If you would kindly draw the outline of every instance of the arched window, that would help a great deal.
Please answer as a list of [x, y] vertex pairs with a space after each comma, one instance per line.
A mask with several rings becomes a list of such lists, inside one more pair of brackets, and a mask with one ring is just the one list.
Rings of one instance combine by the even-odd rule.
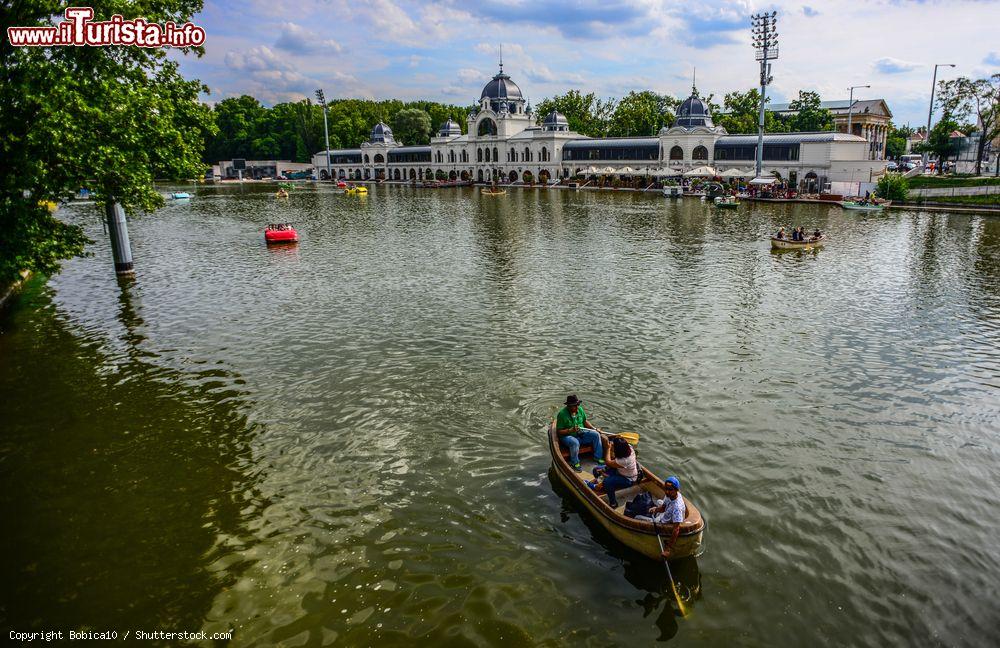
[[493, 157], [494, 161], [499, 161], [498, 150], [498, 149], [494, 147], [493, 150]]
[[675, 145], [670, 149], [669, 158], [671, 160], [683, 160], [683, 149], [679, 146]]
[[384, 156], [381, 154], [376, 154], [374, 157], [374, 163], [377, 164], [383, 164], [385, 161]]
[[461, 153], [461, 156], [462, 162], [467, 163], [469, 160], [467, 151], [463, 149]]
[[516, 162], [517, 161], [517, 157], [516, 152], [514, 148], [510, 148], [509, 156], [508, 161], [512, 162]]
[[452, 149], [450, 152], [449, 150], [449, 162], [454, 164], [456, 160], [455, 153]]
[[364, 157], [364, 162], [365, 164], [369, 164], [370, 162], [368, 154], [365, 154]]
[[531, 153], [529, 148], [525, 146], [524, 153], [524, 161], [530, 161], [531, 159]]
[[708, 160], [708, 151], [706, 147], [702, 146], [698, 146], [693, 150], [692, 159], [697, 160]]
[[483, 162], [483, 152], [481, 148], [477, 148], [477, 162]]
[[478, 136], [495, 136], [497, 133], [497, 124], [491, 119], [485, 119], [480, 122], [478, 129]]
[[485, 162], [489, 162], [491, 161], [490, 150], [488, 147], [486, 150], [485, 148]]
[[549, 158], [548, 155], [547, 147], [543, 146], [541, 150], [541, 157], [542, 161], [548, 161]]

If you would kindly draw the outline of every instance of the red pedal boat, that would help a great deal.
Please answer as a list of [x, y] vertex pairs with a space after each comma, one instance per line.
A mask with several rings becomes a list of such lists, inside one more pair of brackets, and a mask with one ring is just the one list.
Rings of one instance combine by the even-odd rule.
[[269, 224], [265, 231], [265, 240], [267, 244], [290, 243], [298, 242], [297, 231], [289, 224], [285, 223], [283, 224]]

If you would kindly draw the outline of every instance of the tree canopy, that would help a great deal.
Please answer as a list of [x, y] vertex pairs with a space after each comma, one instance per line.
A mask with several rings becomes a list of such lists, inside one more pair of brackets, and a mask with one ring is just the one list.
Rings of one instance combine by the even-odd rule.
[[[723, 104], [724, 110], [713, 110], [713, 119], [716, 124], [722, 126], [731, 134], [750, 134], [757, 133], [758, 129], [760, 104], [760, 92], [756, 89], [751, 89], [745, 92], [734, 91], [725, 95]], [[765, 132], [787, 132], [789, 129], [787, 121], [772, 111], [765, 111]]]
[[667, 95], [661, 95], [651, 91], [632, 91], [618, 102], [610, 118], [607, 130], [609, 136], [616, 137], [656, 135], [662, 127], [671, 125], [675, 119], [674, 110], [679, 104], [678, 100]]
[[[980, 174], [986, 143], [1000, 136], [1000, 72], [986, 78], [975, 80], [963, 77], [939, 83], [939, 97], [945, 112], [959, 119], [973, 117], [976, 122], [975, 129], [981, 133], [977, 147], [976, 160], [976, 175]], [[934, 136], [932, 128], [931, 142]]]
[[[314, 154], [325, 147], [322, 107], [307, 100], [277, 104], [270, 108], [263, 106], [253, 97], [243, 96], [217, 102], [213, 111], [219, 132], [206, 144], [204, 161], [210, 164], [234, 158], [261, 159], [282, 159], [307, 163]], [[335, 99], [328, 101], [328, 119], [331, 149], [355, 148], [368, 139], [373, 125], [380, 121], [391, 123], [396, 138], [407, 144], [427, 144], [435, 129], [450, 118], [464, 127], [471, 108], [425, 101], [405, 102], [396, 100]], [[415, 130], [398, 119], [403, 112], [411, 119], [420, 112], [420, 127]]]
[[[0, 120], [5, 132], [0, 141], [0, 212], [0, 282], [12, 281], [23, 268], [51, 275], [63, 259], [83, 253], [87, 240], [80, 228], [55, 219], [38, 201], [60, 201], [84, 186], [91, 190], [98, 206], [118, 200], [129, 214], [160, 207], [164, 199], [153, 187], [154, 178], [193, 178], [203, 174], [202, 139], [215, 129], [210, 110], [197, 99], [203, 89], [201, 82], [185, 80], [179, 73], [177, 63], [167, 58], [166, 50], [140, 47], [14, 47], [4, 38], [0, 47]], [[86, 3], [94, 9], [95, 20], [109, 20], [114, 13], [129, 18], [143, 17], [151, 22], [183, 24], [202, 8], [202, 0], [151, 0], [137, 4], [123, 0], [98, 0]], [[13, 4], [5, 10], [5, 24], [29, 26], [51, 26], [64, 4], [51, 0]]]
[[814, 92], [800, 90], [797, 99], [792, 101], [789, 106], [790, 110], [796, 112], [788, 118], [788, 130], [792, 132], [806, 132], [829, 131], [834, 130], [834, 122], [832, 113], [827, 109], [821, 107], [820, 96]]
[[602, 100], [598, 98], [595, 93], [582, 94], [579, 90], [570, 90], [564, 95], [557, 95], [551, 98], [547, 98], [537, 105], [537, 112], [542, 118], [554, 110], [563, 114], [567, 119], [570, 129], [581, 134], [592, 137], [602, 137], [607, 135], [610, 118], [615, 113], [616, 103], [613, 99]]
[[431, 117], [426, 111], [419, 108], [407, 108], [400, 111], [393, 117], [392, 126], [394, 133], [394, 137], [405, 145], [429, 145], [432, 128]]

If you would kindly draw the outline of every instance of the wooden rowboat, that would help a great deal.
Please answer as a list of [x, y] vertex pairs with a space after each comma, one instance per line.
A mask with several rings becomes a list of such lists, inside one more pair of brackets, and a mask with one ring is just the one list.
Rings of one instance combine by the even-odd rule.
[[482, 190], [481, 193], [488, 196], [497, 196], [506, 194], [505, 190], [490, 191], [488, 190]]
[[791, 250], [806, 250], [823, 247], [826, 241], [825, 237], [812, 241], [795, 241], [787, 239], [780, 239], [771, 237], [771, 245], [772, 249]]
[[[563, 484], [583, 505], [597, 522], [610, 532], [620, 542], [654, 560], [661, 560], [661, 551], [657, 533], [666, 541], [670, 536], [672, 529], [667, 525], [635, 520], [624, 515], [625, 504], [643, 490], [647, 491], [656, 499], [664, 498], [663, 481], [647, 468], [640, 466], [642, 478], [638, 483], [627, 489], [615, 491], [619, 506], [612, 510], [605, 495], [595, 493], [585, 482], [593, 479], [593, 469], [596, 465], [591, 446], [581, 445], [580, 456], [583, 472], [576, 473], [568, 462], [568, 452], [560, 446], [556, 432], [556, 421], [552, 420], [548, 430], [549, 447], [555, 473]], [[705, 523], [700, 511], [684, 496], [687, 512], [670, 559], [701, 555]]]
[[850, 201], [843, 201], [841, 204], [842, 208], [850, 210], [881, 212], [888, 203], [872, 204], [873, 203], [866, 204]]
[[719, 197], [714, 200], [715, 207], [720, 208], [738, 208], [740, 203], [739, 200], [734, 198], [730, 199], [724, 199]]

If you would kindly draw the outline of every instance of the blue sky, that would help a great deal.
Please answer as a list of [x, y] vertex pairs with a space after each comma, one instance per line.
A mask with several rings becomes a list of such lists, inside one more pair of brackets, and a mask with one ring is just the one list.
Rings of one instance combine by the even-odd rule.
[[503, 43], [505, 68], [532, 102], [575, 88], [607, 97], [619, 97], [632, 90], [649, 89], [678, 96], [688, 95], [695, 66], [701, 94], [746, 90], [756, 83], [758, 72], [750, 44], [749, 15], [757, 11], [777, 9], [781, 56], [773, 64], [772, 101], [787, 101], [801, 89], [818, 91], [825, 100], [846, 98], [849, 85], [871, 84], [855, 96], [886, 99], [897, 123], [925, 123], [933, 63], [955, 63], [958, 67], [939, 70], [944, 78], [962, 75], [979, 77], [1000, 71], [1000, 0], [969, 2], [850, 1], [768, 2], [705, 0], [691, 4], [658, 0], [486, 0], [482, 1], [428, 0], [245, 0], [238, 2], [206, 0], [204, 10], [194, 21], [207, 29], [206, 55], [200, 59], [185, 56], [181, 69], [210, 87], [209, 102], [249, 93], [267, 104], [306, 97], [321, 86], [329, 97], [428, 99], [467, 105], [477, 100], [483, 84], [496, 72], [498, 44]]

